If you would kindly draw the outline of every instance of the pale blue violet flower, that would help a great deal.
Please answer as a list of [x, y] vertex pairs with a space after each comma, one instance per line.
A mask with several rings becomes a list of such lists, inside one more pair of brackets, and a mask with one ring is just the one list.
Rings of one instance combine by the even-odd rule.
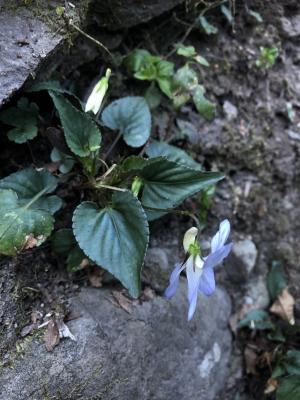
[[215, 290], [215, 284], [214, 267], [221, 263], [230, 252], [232, 247], [232, 243], [225, 244], [230, 234], [230, 224], [228, 220], [225, 220], [220, 223], [219, 230], [213, 237], [211, 243], [211, 251], [209, 255], [205, 257], [202, 256], [200, 247], [197, 241], [198, 229], [195, 227], [190, 228], [184, 235], [183, 244], [184, 249], [187, 255], [186, 261], [182, 264], [177, 264], [170, 277], [169, 284], [165, 291], [165, 297], [170, 298], [175, 294], [179, 281], [180, 274], [185, 268], [187, 277], [188, 291], [188, 297], [189, 305], [188, 320], [190, 321], [194, 314], [196, 308], [198, 293], [201, 293], [209, 297]]

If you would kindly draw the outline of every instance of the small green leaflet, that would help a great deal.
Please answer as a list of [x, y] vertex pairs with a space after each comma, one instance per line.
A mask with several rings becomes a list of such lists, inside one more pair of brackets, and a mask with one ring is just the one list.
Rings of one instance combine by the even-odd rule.
[[208, 21], [204, 16], [200, 16], [198, 19], [198, 21], [201, 27], [202, 27], [206, 34], [210, 35], [212, 34], [216, 34], [218, 33], [218, 29], [214, 26], [208, 22]]
[[262, 17], [259, 13], [249, 9], [248, 11], [249, 15], [251, 15], [258, 23], [262, 23], [263, 22], [263, 18]]
[[38, 246], [45, 241], [52, 231], [54, 220], [51, 214], [57, 211], [61, 206], [61, 200], [56, 196], [45, 196], [55, 190], [57, 183], [55, 178], [46, 171], [39, 172], [30, 168], [11, 175], [0, 181], [0, 253], [12, 256], [24, 249]]
[[287, 287], [287, 281], [286, 281], [283, 268], [280, 262], [276, 261], [272, 261], [272, 265], [267, 277], [267, 285], [270, 296], [273, 302], [274, 301], [275, 301], [282, 291], [284, 289]]
[[104, 125], [113, 130], [119, 130], [127, 144], [132, 147], [141, 147], [146, 143], [150, 135], [151, 127], [151, 116], [149, 107], [146, 101], [143, 97], [124, 97], [113, 102], [105, 108], [101, 116]]
[[234, 20], [234, 18], [231, 11], [228, 7], [223, 4], [222, 6], [221, 4], [221, 11], [224, 15], [229, 23], [232, 24]]
[[211, 102], [204, 96], [205, 90], [203, 86], [202, 85], [198, 85], [194, 90], [192, 95], [195, 106], [200, 115], [204, 117], [206, 119], [210, 121], [214, 118], [215, 112], [215, 104]]
[[75, 163], [75, 161], [73, 157], [69, 155], [65, 154], [57, 149], [58, 148], [53, 148], [53, 149], [50, 156], [52, 162], [60, 162], [59, 169], [60, 172], [64, 174], [65, 174], [71, 171]]
[[12, 107], [0, 113], [0, 120], [8, 125], [16, 127], [8, 132], [8, 139], [16, 143], [21, 144], [36, 137], [38, 132], [38, 106], [34, 103], [29, 103], [28, 99], [22, 97], [18, 102], [16, 107]]
[[155, 141], [153, 140], [150, 145], [146, 149], [146, 154], [151, 158], [162, 156], [167, 158], [168, 160], [176, 162], [176, 163], [185, 165], [193, 169], [197, 170], [201, 170], [201, 165], [195, 161], [183, 150], [177, 147], [164, 142]]
[[52, 248], [55, 253], [64, 257], [66, 257], [66, 262], [68, 271], [73, 272], [79, 270], [81, 266], [82, 261], [87, 258], [83, 251], [79, 247], [72, 231], [72, 229], [61, 229], [56, 231], [52, 237]]
[[240, 321], [239, 320], [238, 327], [240, 328], [247, 327], [251, 329], [264, 330], [270, 330], [274, 329], [274, 326], [269, 319], [269, 317], [268, 313], [262, 310], [258, 310], [254, 309], [256, 310], [251, 310], [245, 317], [245, 318]]
[[100, 148], [101, 138], [101, 134], [95, 122], [85, 113], [78, 110], [61, 94], [53, 91], [49, 91], [50, 96], [51, 96], [60, 117], [61, 122], [64, 129], [64, 133], [66, 141], [71, 151], [78, 156], [85, 157], [96, 151]]
[[128, 289], [131, 296], [138, 297], [140, 290], [140, 274], [144, 259], [149, 239], [149, 229], [146, 215], [138, 199], [131, 192], [130, 191], [113, 193], [111, 206], [99, 209], [96, 203], [90, 202], [83, 202], [76, 208], [73, 218], [73, 230], [77, 241], [80, 247], [89, 258], [97, 264], [111, 273]]

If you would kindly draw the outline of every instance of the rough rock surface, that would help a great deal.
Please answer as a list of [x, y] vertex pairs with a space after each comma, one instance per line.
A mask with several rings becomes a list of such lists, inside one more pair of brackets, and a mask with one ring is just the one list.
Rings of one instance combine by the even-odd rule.
[[22, 359], [16, 361], [12, 369], [2, 369], [0, 377], [0, 400], [39, 400], [47, 398], [80, 399], [120, 399], [124, 400], [143, 399], [167, 400], [171, 399], [200, 400], [213, 400], [224, 385], [228, 376], [228, 366], [231, 347], [231, 336], [226, 325], [231, 307], [229, 298], [223, 290], [219, 289], [209, 298], [201, 297], [199, 307], [192, 322], [188, 324], [186, 320], [187, 303], [185, 289], [185, 282], [181, 282], [176, 296], [170, 301], [158, 297], [138, 305], [132, 305], [132, 314], [127, 313], [115, 303], [109, 290], [83, 289], [79, 295], [72, 300], [73, 315], [79, 317], [67, 323], [77, 342], [65, 339], [52, 353], [47, 353], [43, 344], [36, 339], [32, 340]]
[[0, 0], [0, 106], [9, 99], [14, 92], [20, 89], [30, 75], [33, 76], [37, 70], [41, 67], [44, 61], [59, 45], [63, 40], [63, 36], [53, 31], [43, 19], [38, 17], [29, 9], [22, 7], [10, 7], [11, 3], [4, 0]]
[[228, 259], [228, 264], [230, 264], [230, 268], [227, 268], [227, 272], [230, 278], [236, 282], [245, 282], [248, 278], [250, 274], [255, 266], [257, 257], [257, 249], [253, 241], [249, 239], [238, 241], [233, 244], [232, 251]]

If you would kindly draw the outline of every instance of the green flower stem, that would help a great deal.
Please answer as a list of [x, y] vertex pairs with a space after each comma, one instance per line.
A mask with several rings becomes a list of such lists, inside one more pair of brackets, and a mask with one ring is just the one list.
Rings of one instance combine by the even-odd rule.
[[117, 187], [112, 186], [99, 183], [97, 184], [95, 184], [95, 188], [102, 188], [111, 190], [115, 191], [124, 192], [128, 192], [128, 189], [125, 189]]

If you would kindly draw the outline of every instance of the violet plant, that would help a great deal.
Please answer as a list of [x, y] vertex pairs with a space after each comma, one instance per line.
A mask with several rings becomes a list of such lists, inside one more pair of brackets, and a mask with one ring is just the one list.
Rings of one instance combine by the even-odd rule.
[[[65, 184], [75, 179], [80, 183], [82, 201], [74, 210], [71, 229], [61, 229], [52, 235], [52, 241], [56, 252], [66, 258], [68, 267], [73, 269], [81, 265], [87, 259], [114, 275], [134, 298], [139, 295], [141, 286], [140, 275], [149, 240], [149, 222], [171, 212], [187, 198], [218, 182], [224, 175], [219, 172], [207, 172], [186, 153], [182, 150], [163, 142], [151, 141], [151, 112], [144, 97], [130, 96], [115, 100], [99, 112], [107, 88], [110, 70], [105, 77], [96, 85], [86, 105], [55, 82], [36, 83], [29, 91], [47, 90], [52, 99], [61, 124], [61, 130], [50, 130], [50, 142], [55, 145], [50, 157], [61, 165], [56, 176], [45, 169], [27, 168], [14, 173], [0, 180], [0, 255], [15, 256], [23, 250], [39, 246], [53, 234], [56, 212], [69, 206], [55, 192], [61, 183]], [[16, 106], [0, 113], [1, 121], [16, 128], [13, 133], [9, 133], [9, 139], [19, 143], [32, 139], [38, 132], [37, 107], [23, 100]], [[106, 157], [109, 151], [102, 143], [102, 130], [116, 139], [121, 137], [129, 148], [142, 149], [138, 154], [120, 158], [118, 164]], [[212, 254], [204, 261], [202, 281], [212, 268], [216, 252], [215, 241]], [[175, 211], [190, 216], [190, 211]], [[194, 259], [201, 254], [190, 254]], [[194, 301], [193, 292], [189, 300]], [[191, 270], [191, 260], [187, 269]], [[190, 246], [187, 251], [192, 251]]]

